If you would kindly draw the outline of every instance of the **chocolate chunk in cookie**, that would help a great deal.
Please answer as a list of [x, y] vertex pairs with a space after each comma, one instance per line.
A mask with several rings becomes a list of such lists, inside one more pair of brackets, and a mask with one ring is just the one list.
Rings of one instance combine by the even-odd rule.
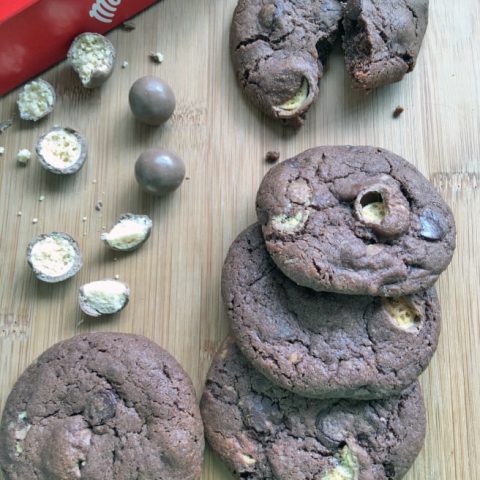
[[375, 401], [307, 399], [278, 388], [253, 369], [229, 338], [218, 351], [208, 375], [206, 387], [202, 398], [201, 409], [207, 438], [211, 446], [237, 477], [253, 480], [306, 480], [310, 479], [327, 480], [398, 480], [405, 474], [422, 448], [426, 423], [423, 399], [417, 382], [397, 396]]
[[349, 294], [393, 297], [415, 293], [432, 286], [442, 271], [448, 266], [455, 248], [455, 225], [451, 211], [435, 189], [422, 174], [404, 159], [384, 149], [369, 147], [333, 146], [310, 149], [273, 167], [263, 179], [257, 197], [257, 214], [262, 227], [268, 251], [279, 268], [296, 283], [316, 290]]
[[238, 345], [251, 363], [274, 383], [301, 395], [320, 398], [348, 398], [365, 399], [380, 398], [400, 392], [412, 383], [427, 366], [435, 351], [440, 331], [440, 306], [434, 289], [397, 299], [383, 299], [378, 297], [350, 296], [315, 291], [295, 284], [276, 267], [266, 249], [260, 226], [256, 223], [241, 233], [232, 245], [224, 263], [222, 279], [222, 290], [226, 312]]
[[347, 69], [352, 79], [354, 87], [369, 90], [399, 81], [414, 68], [428, 23], [428, 0], [348, 0], [345, 7], [345, 14], [343, 22], [345, 32], [343, 40], [343, 44]]
[[113, 333], [95, 333], [77, 336], [54, 345], [39, 357], [19, 378], [8, 398], [0, 426], [0, 462], [7, 479], [37, 480], [41, 479], [58, 480], [85, 478], [94, 480], [117, 479], [195, 480], [200, 478], [204, 444], [202, 423], [192, 383], [181, 367], [168, 353], [152, 342], [141, 336]]
[[239, 82], [247, 97], [266, 114], [274, 118], [296, 126], [302, 125], [305, 114], [318, 94], [318, 83], [322, 76], [327, 54], [336, 38], [342, 16], [342, 6], [340, 0], [240, 0], [235, 11], [231, 28], [230, 45], [232, 58]]

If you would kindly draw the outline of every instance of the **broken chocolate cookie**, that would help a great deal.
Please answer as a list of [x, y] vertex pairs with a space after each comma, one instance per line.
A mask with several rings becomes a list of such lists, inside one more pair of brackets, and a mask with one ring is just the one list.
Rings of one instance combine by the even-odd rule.
[[248, 98], [267, 115], [295, 126], [302, 125], [307, 111], [318, 94], [318, 84], [322, 76], [327, 54], [336, 38], [342, 16], [342, 6], [340, 0], [240, 0], [235, 11], [231, 29], [230, 42], [231, 54], [238, 79]]
[[345, 7], [345, 13], [343, 23], [345, 33], [343, 38], [346, 66], [355, 88], [369, 90], [399, 81], [414, 68], [428, 23], [428, 6], [429, 0], [348, 0]]

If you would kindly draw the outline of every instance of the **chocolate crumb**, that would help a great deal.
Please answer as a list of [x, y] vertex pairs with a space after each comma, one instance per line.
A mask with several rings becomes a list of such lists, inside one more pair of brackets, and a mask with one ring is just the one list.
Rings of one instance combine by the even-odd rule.
[[102, 201], [98, 201], [95, 205], [95, 210], [97, 211], [101, 211], [101, 210], [103, 206], [103, 205]]
[[136, 29], [136, 25], [134, 22], [130, 21], [126, 21], [125, 23], [124, 21], [121, 25], [122, 30], [129, 32]]
[[151, 61], [157, 64], [161, 64], [164, 60], [164, 55], [160, 52], [153, 52], [149, 54], [149, 59], [150, 57]]
[[277, 151], [268, 151], [265, 156], [265, 161], [268, 163], [274, 163], [278, 161], [280, 157], [280, 153]]
[[401, 106], [397, 106], [394, 111], [393, 114], [393, 118], [397, 118], [404, 112], [404, 108]]

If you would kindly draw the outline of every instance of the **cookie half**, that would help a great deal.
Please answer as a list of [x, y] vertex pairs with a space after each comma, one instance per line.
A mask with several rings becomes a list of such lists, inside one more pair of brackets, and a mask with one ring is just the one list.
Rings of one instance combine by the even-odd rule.
[[200, 479], [204, 444], [202, 423], [192, 383], [176, 360], [160, 347], [144, 337], [117, 333], [93, 333], [77, 336], [54, 345], [39, 357], [19, 378], [8, 398], [0, 426], [0, 462], [7, 479], [35, 480], [42, 478], [52, 480], [86, 478], [94, 480], [146, 478], [160, 480]]
[[264, 178], [257, 194], [257, 215], [262, 226], [267, 248], [278, 267], [296, 283], [320, 291], [328, 291], [346, 294], [393, 297], [416, 293], [433, 285], [442, 271], [448, 266], [455, 248], [455, 225], [451, 211], [430, 182], [410, 163], [389, 151], [372, 147], [328, 146], [308, 150], [273, 167]]
[[226, 312], [239, 347], [254, 367], [276, 384], [301, 395], [320, 398], [351, 398], [364, 399], [381, 398], [400, 392], [413, 383], [427, 366], [436, 350], [440, 329], [440, 306], [434, 289], [397, 299], [361, 296], [350, 296], [314, 291], [297, 285], [289, 279], [276, 267], [266, 249], [260, 226], [256, 223], [240, 234], [230, 248], [223, 267], [222, 290]]
[[251, 102], [258, 108], [268, 115], [296, 126], [302, 125], [305, 114], [318, 94], [318, 83], [322, 76], [327, 54], [336, 38], [343, 13], [341, 1], [337, 0], [240, 0], [235, 10], [231, 27], [230, 46], [234, 67], [241, 87]]
[[316, 400], [298, 396], [275, 386], [253, 368], [241, 354], [231, 339], [227, 339], [216, 355], [209, 373], [201, 405], [207, 439], [210, 445], [237, 477], [253, 480], [307, 480], [311, 479], [328, 480], [396, 480], [403, 477], [422, 448], [425, 434], [425, 410], [418, 381], [398, 396], [376, 401], [340, 400]]
[[343, 38], [346, 66], [351, 77], [354, 87], [367, 90], [377, 88], [400, 80], [414, 68], [426, 30], [428, 21], [428, 0], [347, 0], [343, 24], [345, 33]]

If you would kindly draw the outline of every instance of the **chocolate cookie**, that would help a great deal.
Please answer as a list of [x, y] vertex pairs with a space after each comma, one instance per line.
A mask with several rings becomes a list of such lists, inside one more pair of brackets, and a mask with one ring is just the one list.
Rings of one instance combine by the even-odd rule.
[[0, 464], [9, 480], [64, 480], [77, 478], [125, 480], [129, 479], [174, 480], [200, 479], [204, 443], [202, 424], [192, 383], [180, 366], [166, 351], [144, 337], [117, 333], [94, 333], [77, 336], [54, 345], [39, 357], [20, 377], [8, 398], [0, 427]]
[[381, 398], [400, 392], [412, 383], [427, 366], [437, 346], [440, 329], [440, 306], [434, 289], [414, 295], [397, 299], [382, 299], [378, 297], [350, 296], [320, 292], [298, 286], [284, 275], [275, 265], [267, 252], [259, 224], [255, 224], [240, 234], [231, 247], [225, 261], [222, 278], [222, 290], [226, 311], [239, 347], [254, 366], [277, 385], [302, 395], [321, 398], [351, 398], [364, 399]]
[[354, 87], [368, 90], [401, 80], [405, 74], [413, 70], [428, 23], [428, 0], [347, 0], [343, 24], [345, 32], [343, 44], [347, 69], [351, 75]]
[[230, 45], [232, 58], [239, 82], [247, 97], [266, 114], [276, 119], [280, 119], [297, 126], [302, 124], [306, 112], [318, 94], [318, 83], [322, 76], [327, 54], [337, 35], [342, 15], [342, 6], [340, 0], [240, 0], [235, 11], [231, 28]]
[[229, 338], [217, 353], [209, 373], [201, 404], [201, 408], [207, 438], [211, 446], [237, 477], [253, 480], [396, 480], [402, 478], [422, 448], [426, 423], [424, 405], [418, 381], [398, 396], [376, 401], [336, 400], [316, 400], [298, 396], [275, 386], [251, 367]]
[[320, 291], [390, 297], [411, 294], [430, 287], [450, 262], [455, 248], [455, 227], [452, 213], [435, 189], [418, 170], [402, 158], [384, 149], [369, 147], [333, 146], [310, 149], [273, 167], [263, 179], [257, 197], [257, 215], [262, 226], [267, 248], [278, 267], [296, 283]]

